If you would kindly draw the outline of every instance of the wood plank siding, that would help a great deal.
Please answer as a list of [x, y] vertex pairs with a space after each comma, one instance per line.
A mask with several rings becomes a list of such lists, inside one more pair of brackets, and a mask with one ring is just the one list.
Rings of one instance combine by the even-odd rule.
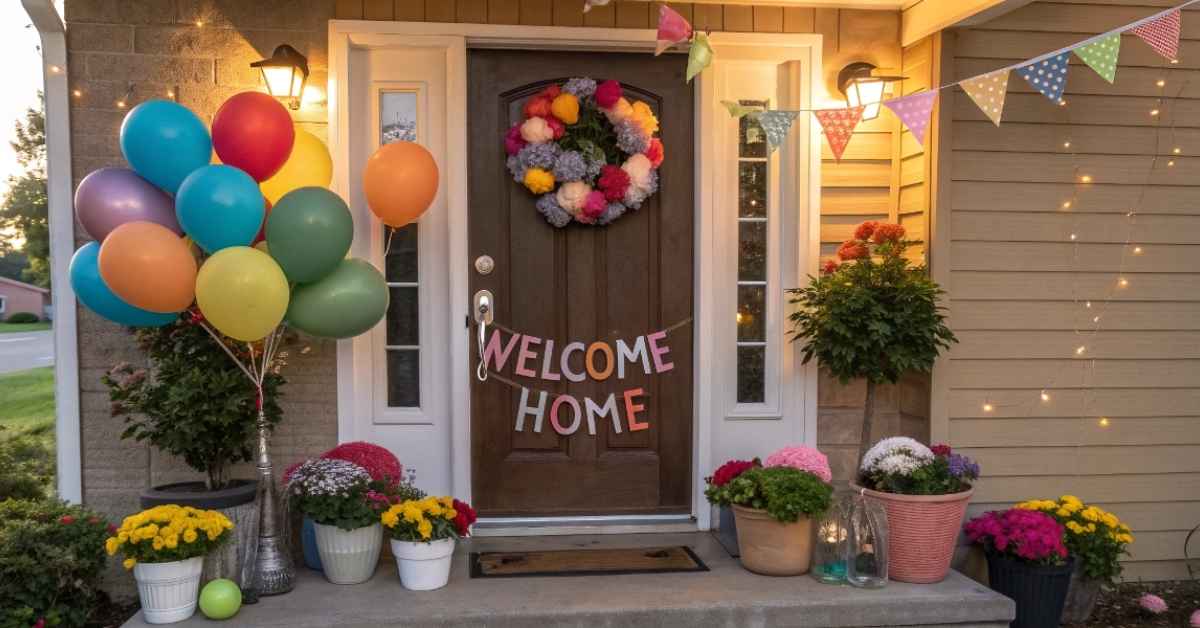
[[[971, 512], [1009, 506], [1013, 501], [1071, 493], [1113, 511], [1134, 527], [1136, 539], [1126, 566], [1126, 578], [1184, 578], [1183, 536], [1200, 521], [1200, 241], [1200, 79], [1200, 10], [1186, 10], [1180, 64], [1169, 64], [1133, 35], [1124, 35], [1116, 83], [1111, 85], [1073, 57], [1064, 106], [1056, 106], [1012, 74], [1003, 125], [995, 128], [960, 89], [944, 92], [942, 123], [939, 198], [934, 202], [933, 275], [949, 289], [951, 325], [962, 341], [939, 364], [934, 376], [933, 433], [978, 458], [986, 475], [978, 488]], [[1064, 46], [1179, 3], [1172, 0], [1044, 0], [950, 36], [941, 57], [950, 78], [965, 78]]]

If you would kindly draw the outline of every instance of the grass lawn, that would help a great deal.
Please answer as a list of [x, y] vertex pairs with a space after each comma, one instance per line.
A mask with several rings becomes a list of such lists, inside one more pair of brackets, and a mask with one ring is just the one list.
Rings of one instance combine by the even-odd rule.
[[6, 430], [4, 436], [13, 436], [22, 433], [53, 438], [55, 417], [54, 376], [52, 367], [43, 367], [0, 375], [0, 426]]
[[0, 334], [9, 333], [16, 333], [36, 331], [42, 331], [51, 329], [51, 323], [47, 321], [32, 323], [0, 323]]

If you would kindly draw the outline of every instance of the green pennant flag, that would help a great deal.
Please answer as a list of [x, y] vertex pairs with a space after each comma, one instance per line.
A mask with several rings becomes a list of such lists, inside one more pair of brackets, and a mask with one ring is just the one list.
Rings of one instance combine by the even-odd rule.
[[696, 32], [693, 37], [691, 46], [689, 51], [688, 62], [686, 72], [686, 81], [689, 82], [712, 62], [713, 51], [709, 43], [707, 35], [702, 32]]
[[1121, 34], [1118, 32], [1102, 38], [1091, 43], [1074, 49], [1073, 53], [1109, 83], [1114, 83], [1116, 74], [1121, 40]]
[[752, 113], [761, 110], [757, 107], [744, 105], [738, 102], [729, 100], [721, 100], [721, 104], [726, 107], [730, 115], [735, 118], [740, 118]]

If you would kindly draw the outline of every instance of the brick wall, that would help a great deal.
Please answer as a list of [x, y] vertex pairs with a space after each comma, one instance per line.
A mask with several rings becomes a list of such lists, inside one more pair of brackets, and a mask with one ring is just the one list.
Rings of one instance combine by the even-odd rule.
[[[221, 102], [235, 92], [258, 87], [258, 77], [248, 63], [269, 55], [276, 44], [288, 43], [307, 55], [312, 72], [309, 83], [318, 90], [295, 115], [297, 122], [320, 137], [326, 138], [324, 92], [327, 74], [326, 28], [329, 18], [421, 20], [650, 28], [657, 14], [651, 3], [618, 2], [583, 15], [576, 0], [66, 0], [70, 76], [72, 90], [71, 124], [74, 180], [101, 166], [123, 165], [117, 135], [124, 112], [140, 101], [172, 95], [208, 121]], [[84, 450], [84, 500], [117, 518], [137, 509], [137, 492], [152, 484], [193, 477], [186, 467], [140, 444], [121, 440], [122, 422], [110, 416], [108, 396], [99, 378], [114, 362], [143, 360], [126, 332], [82, 309], [79, 314], [81, 410]], [[846, 62], [863, 58], [882, 67], [900, 67], [899, 18], [895, 13], [826, 9], [671, 3], [700, 29], [769, 32], [818, 32], [824, 34], [827, 83]], [[318, 453], [336, 442], [336, 367], [334, 343], [320, 342], [304, 355], [292, 355], [284, 401], [285, 420], [273, 438], [273, 456], [282, 463]], [[836, 241], [847, 224], [871, 216], [853, 211], [857, 201], [886, 214], [893, 164], [888, 154], [865, 154], [844, 160], [841, 173], [825, 181], [828, 210], [823, 212], [823, 240]], [[840, 478], [852, 468], [864, 395], [863, 385], [842, 386], [823, 377], [820, 386], [819, 437]], [[927, 434], [928, 382], [916, 378], [880, 391], [877, 412], [880, 433]], [[876, 124], [864, 125], [863, 134], [892, 134], [896, 124], [887, 114]], [[854, 189], [870, 196], [866, 201], [846, 194]], [[87, 238], [80, 229], [75, 229], [80, 244]]]

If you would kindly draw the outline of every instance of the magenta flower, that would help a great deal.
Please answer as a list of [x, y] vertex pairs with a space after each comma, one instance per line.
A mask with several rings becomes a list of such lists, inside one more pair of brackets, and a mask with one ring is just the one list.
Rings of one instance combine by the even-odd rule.
[[1006, 555], [1031, 563], [1058, 564], [1069, 555], [1063, 540], [1064, 529], [1052, 516], [1039, 511], [1011, 509], [1006, 511], [985, 513], [969, 521], [964, 527], [969, 540], [984, 546], [986, 550]]
[[[1141, 608], [1150, 613], [1156, 615], [1164, 613], [1168, 610], [1168, 604], [1160, 597], [1151, 593], [1147, 593], [1138, 598], [1138, 604]], [[1193, 614], [1193, 619], [1196, 617]]]

